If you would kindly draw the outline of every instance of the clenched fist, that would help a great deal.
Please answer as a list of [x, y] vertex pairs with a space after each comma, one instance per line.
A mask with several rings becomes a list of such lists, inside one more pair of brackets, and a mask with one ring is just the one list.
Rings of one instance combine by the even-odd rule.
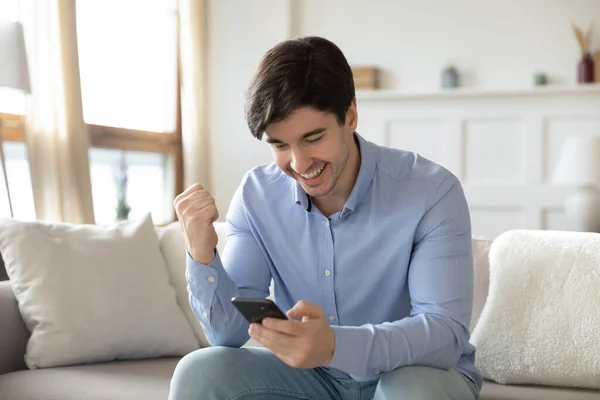
[[213, 196], [199, 184], [194, 184], [176, 197], [174, 201], [174, 206], [178, 219], [182, 226], [186, 243], [187, 249], [192, 258], [199, 263], [208, 264], [213, 261], [215, 255], [214, 251], [218, 242], [218, 237], [213, 224], [219, 217], [218, 211]]

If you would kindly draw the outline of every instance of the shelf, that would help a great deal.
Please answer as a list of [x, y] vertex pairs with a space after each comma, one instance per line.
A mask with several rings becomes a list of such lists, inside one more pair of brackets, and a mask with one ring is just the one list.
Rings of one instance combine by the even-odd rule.
[[595, 84], [573, 85], [567, 86], [551, 85], [531, 88], [504, 90], [487, 90], [468, 88], [463, 88], [447, 89], [430, 92], [404, 92], [392, 90], [356, 90], [357, 101], [398, 101], [421, 100], [429, 100], [459, 98], [467, 99], [472, 98], [525, 97], [558, 96], [587, 95], [596, 95], [600, 96], [600, 84], [594, 83]]

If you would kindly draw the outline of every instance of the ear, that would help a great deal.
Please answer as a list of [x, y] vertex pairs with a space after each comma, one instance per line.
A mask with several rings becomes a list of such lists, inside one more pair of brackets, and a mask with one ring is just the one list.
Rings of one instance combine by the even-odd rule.
[[356, 101], [356, 97], [354, 97], [348, 110], [346, 114], [346, 126], [350, 132], [355, 132], [357, 126], [358, 118], [357, 108]]

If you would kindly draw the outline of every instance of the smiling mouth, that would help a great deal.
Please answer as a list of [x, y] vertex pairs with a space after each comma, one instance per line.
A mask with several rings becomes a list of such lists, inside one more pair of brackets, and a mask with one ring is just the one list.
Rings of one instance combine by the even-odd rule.
[[312, 180], [316, 178], [321, 174], [324, 169], [326, 165], [326, 164], [320, 168], [307, 174], [302, 174], [298, 173], [303, 179], [308, 180]]

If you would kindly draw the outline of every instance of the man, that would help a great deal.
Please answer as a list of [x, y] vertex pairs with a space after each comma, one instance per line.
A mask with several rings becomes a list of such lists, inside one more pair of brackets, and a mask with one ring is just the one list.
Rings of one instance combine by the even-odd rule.
[[[358, 115], [351, 69], [339, 48], [323, 38], [309, 37], [287, 40], [270, 49], [260, 62], [247, 93], [246, 118], [252, 135], [270, 144], [275, 163], [254, 168], [245, 175], [232, 200], [227, 217], [229, 239], [222, 255], [215, 250], [218, 238], [212, 223], [219, 217], [213, 198], [200, 184], [192, 185], [173, 202], [185, 233], [188, 255], [187, 276], [191, 305], [213, 347], [197, 351], [183, 358], [177, 367], [171, 385], [170, 399], [378, 399], [477, 399], [483, 377], [475, 366], [475, 348], [468, 342], [473, 292], [473, 273], [470, 216], [460, 182], [446, 169], [413, 153], [379, 146], [365, 140], [356, 131]], [[286, 311], [291, 320], [269, 319], [250, 325], [231, 303], [232, 296], [267, 298], [272, 278], [276, 303]], [[241, 347], [251, 336], [265, 347]]]

